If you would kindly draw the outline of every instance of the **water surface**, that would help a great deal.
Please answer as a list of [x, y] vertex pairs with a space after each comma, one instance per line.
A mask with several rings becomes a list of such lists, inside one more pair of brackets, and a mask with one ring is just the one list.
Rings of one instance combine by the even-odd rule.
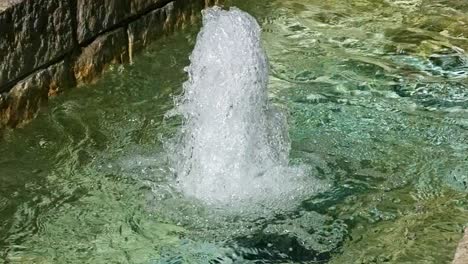
[[468, 6], [464, 1], [446, 0], [413, 1], [367, 0], [337, 1], [294, 0], [280, 1], [249, 1], [233, 0], [228, 3], [247, 11], [257, 18], [262, 28], [264, 44], [270, 63], [269, 100], [288, 115], [289, 133], [292, 144], [290, 163], [310, 165], [314, 179], [329, 182], [328, 189], [305, 199], [299, 207], [264, 215], [248, 214], [228, 215], [218, 214], [197, 202], [186, 199], [167, 184], [172, 174], [167, 165], [167, 157], [162, 144], [180, 128], [181, 119], [164, 117], [174, 106], [173, 96], [180, 94], [186, 75], [183, 68], [189, 64], [188, 57], [195, 43], [197, 27], [160, 40], [136, 58], [134, 65], [114, 66], [97, 83], [69, 91], [53, 100], [37, 119], [24, 128], [3, 133], [0, 148], [0, 263], [354, 263], [449, 263], [468, 218], [468, 54]]

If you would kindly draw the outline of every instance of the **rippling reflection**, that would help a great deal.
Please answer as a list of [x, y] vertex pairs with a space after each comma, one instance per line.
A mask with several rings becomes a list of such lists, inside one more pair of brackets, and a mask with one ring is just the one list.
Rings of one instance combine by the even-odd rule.
[[387, 0], [317, 1], [313, 0], [253, 1], [232, 0], [228, 2], [253, 14], [260, 21], [266, 50], [271, 64], [270, 100], [288, 112], [292, 144], [291, 163], [310, 165], [316, 177], [334, 183], [328, 190], [304, 201], [298, 210], [265, 218], [247, 214], [235, 216], [219, 215], [193, 201], [186, 200], [166, 182], [170, 173], [161, 141], [171, 136], [179, 127], [181, 120], [162, 118], [173, 107], [172, 96], [180, 93], [197, 28], [157, 42], [137, 58], [134, 66], [114, 67], [98, 83], [70, 91], [54, 100], [39, 118], [25, 128], [2, 133], [0, 150], [0, 263], [263, 263], [445, 263], [450, 261], [468, 215], [468, 112], [468, 3], [455, 0]]

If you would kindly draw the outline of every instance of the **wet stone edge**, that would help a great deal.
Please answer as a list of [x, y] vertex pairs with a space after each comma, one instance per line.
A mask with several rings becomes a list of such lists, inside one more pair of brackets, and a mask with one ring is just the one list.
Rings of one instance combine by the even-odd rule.
[[32, 120], [49, 99], [65, 90], [82, 84], [94, 82], [109, 65], [115, 63], [129, 63], [136, 52], [143, 49], [152, 41], [181, 28], [194, 23], [199, 19], [201, 10], [206, 7], [221, 3], [217, 0], [104, 0], [100, 1], [90, 0], [19, 0], [0, 10], [0, 129], [20, 127]]

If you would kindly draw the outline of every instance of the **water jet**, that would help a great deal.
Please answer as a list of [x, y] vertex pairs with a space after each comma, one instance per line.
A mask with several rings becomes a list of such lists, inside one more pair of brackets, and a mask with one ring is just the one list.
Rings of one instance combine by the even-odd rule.
[[249, 203], [267, 205], [275, 205], [300, 199], [318, 188], [319, 183], [307, 175], [307, 167], [292, 167], [288, 165], [290, 146], [287, 123], [285, 114], [268, 101], [268, 61], [262, 46], [260, 26], [252, 16], [236, 8], [224, 10], [219, 7], [214, 7], [203, 11], [203, 26], [190, 59], [191, 64], [186, 69], [189, 79], [183, 85], [183, 94], [176, 98], [176, 108], [172, 113], [182, 116], [183, 124], [179, 133], [170, 148], [172, 165], [176, 174], [178, 187], [186, 196], [195, 198], [211, 205], [245, 205]]

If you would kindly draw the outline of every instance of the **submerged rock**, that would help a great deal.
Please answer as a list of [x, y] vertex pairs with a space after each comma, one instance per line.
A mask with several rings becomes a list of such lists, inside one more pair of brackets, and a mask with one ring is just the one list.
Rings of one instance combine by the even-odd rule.
[[468, 263], [468, 228], [466, 228], [464, 234], [465, 232], [464, 236], [460, 242], [456, 251], [454, 259], [452, 263], [453, 264], [464, 264]]

